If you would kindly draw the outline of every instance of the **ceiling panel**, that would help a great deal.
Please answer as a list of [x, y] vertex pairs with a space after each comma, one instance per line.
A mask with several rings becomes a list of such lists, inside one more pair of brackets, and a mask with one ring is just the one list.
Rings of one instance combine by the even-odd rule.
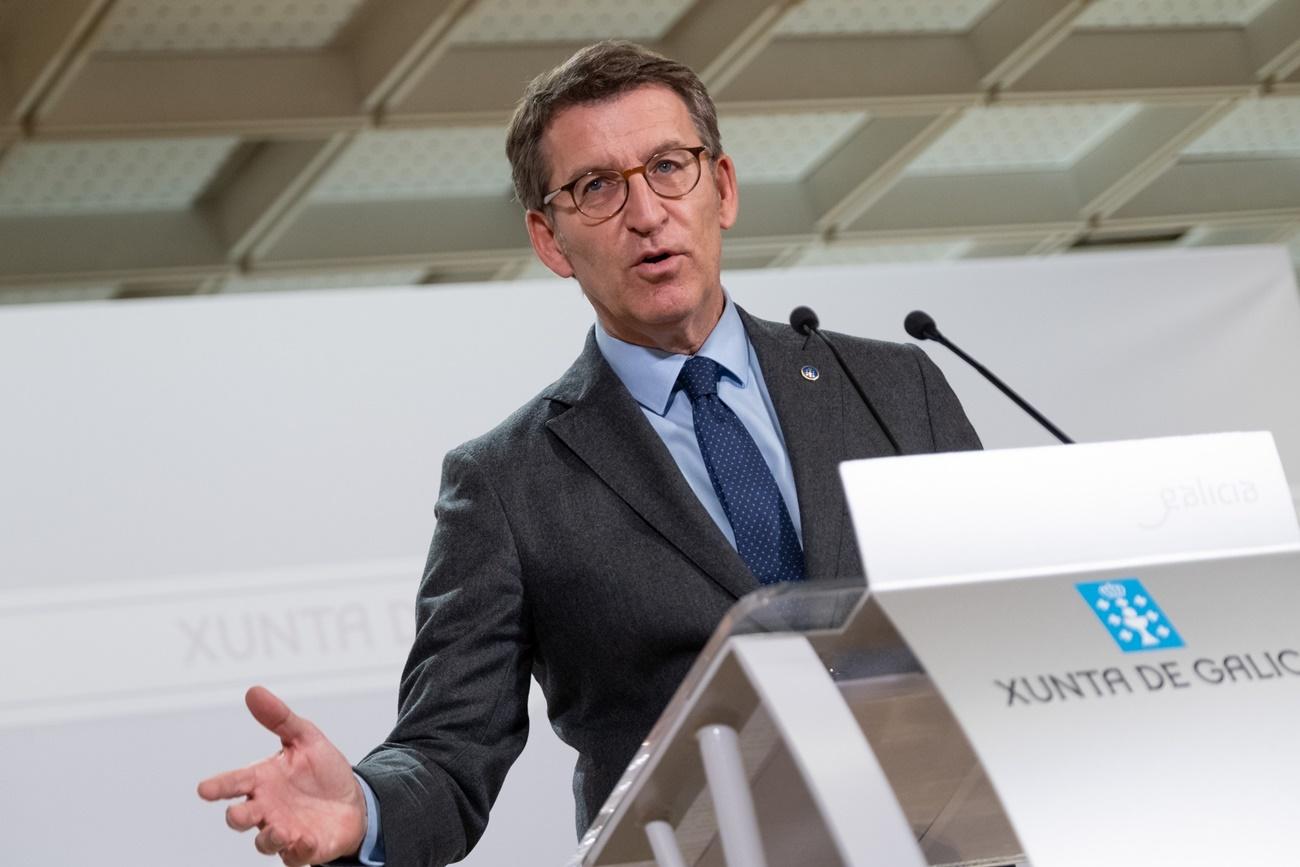
[[786, 264], [791, 266], [877, 264], [936, 261], [958, 258], [966, 254], [975, 245], [971, 239], [940, 242], [853, 244], [842, 243], [817, 245], [808, 248]]
[[724, 148], [736, 164], [738, 176], [744, 182], [787, 182], [801, 180], [867, 120], [866, 112], [811, 112], [805, 113], [723, 116], [718, 120]]
[[1138, 112], [1139, 106], [1133, 103], [1081, 103], [1046, 106], [1002, 106], [968, 109], [958, 121], [909, 165], [907, 174], [915, 176], [994, 171], [1024, 171], [1065, 170]]
[[221, 288], [222, 293], [248, 293], [268, 291], [283, 291], [398, 286], [408, 286], [418, 284], [423, 278], [427, 268], [405, 268], [356, 271], [334, 271], [318, 273], [284, 274], [267, 273], [237, 276], [226, 279]]
[[[658, 45], [706, 73], [722, 101], [721, 128], [747, 203], [728, 245], [727, 266], [825, 262], [898, 261], [1061, 249], [1088, 232], [1168, 233], [1203, 224], [1198, 243], [1291, 238], [1300, 219], [1292, 190], [1300, 158], [1300, 89], [1260, 80], [1270, 70], [1295, 82], [1300, 0], [652, 0], [636, 4], [591, 0], [0, 0], [0, 72], [0, 139], [0, 285], [62, 289], [71, 282], [143, 293], [175, 289], [245, 291], [451, 279], [502, 279], [535, 272], [503, 154], [504, 124], [523, 84], [590, 38], [618, 35]], [[103, 17], [55, 13], [107, 9]]]
[[550, 0], [544, 3], [533, 0], [480, 0], [455, 24], [450, 40], [461, 43], [574, 42], [615, 37], [647, 41], [659, 40], [692, 4], [692, 0], [639, 0], [635, 4], [618, 0]]
[[1189, 247], [1246, 244], [1284, 243], [1289, 239], [1292, 229], [1289, 225], [1248, 223], [1240, 225], [1223, 224], [1216, 226], [1205, 224], [1197, 225], [1188, 230], [1178, 242], [1179, 246]]
[[103, 52], [199, 52], [313, 49], [326, 46], [365, 0], [118, 0], [106, 21], [97, 47]]
[[552, 280], [557, 281], [567, 279], [559, 277], [539, 260], [532, 256], [518, 271], [514, 279], [521, 280]]
[[1075, 28], [1151, 28], [1211, 26], [1245, 26], [1275, 0], [1096, 0], [1075, 21]]
[[[97, 284], [91, 285], [20, 287], [8, 287], [0, 286], [0, 305], [11, 304], [28, 304], [78, 302], [105, 300], [115, 297], [118, 287], [114, 284]], [[4, 7], [0, 4], [0, 14]]]
[[1300, 97], [1284, 98], [1253, 99], [1239, 103], [1221, 120], [1184, 150], [1184, 156], [1207, 158], [1276, 157], [1300, 157]]
[[344, 202], [389, 199], [415, 199], [470, 195], [509, 195], [511, 188], [510, 171], [504, 152], [505, 131], [500, 125], [409, 130], [368, 131], [361, 133], [315, 187], [310, 197], [312, 202]]
[[914, 0], [805, 0], [789, 11], [778, 25], [776, 34], [790, 36], [879, 33], [930, 32], [963, 32], [969, 29], [996, 4], [997, 0], [947, 0], [943, 2], [918, 2]]
[[15, 145], [0, 168], [0, 214], [11, 216], [186, 209], [206, 187], [239, 142], [234, 136], [190, 139], [20, 143]]

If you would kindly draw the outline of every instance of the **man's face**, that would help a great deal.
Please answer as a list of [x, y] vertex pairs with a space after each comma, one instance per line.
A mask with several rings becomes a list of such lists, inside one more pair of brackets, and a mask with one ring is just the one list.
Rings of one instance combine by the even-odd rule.
[[[640, 173], [629, 178], [627, 203], [617, 215], [602, 221], [578, 213], [568, 192], [558, 195], [547, 212], [529, 211], [526, 220], [533, 247], [543, 262], [561, 277], [575, 277], [608, 332], [625, 341], [681, 352], [696, 350], [718, 320], [724, 304], [720, 279], [721, 233], [734, 223], [738, 209], [734, 169], [729, 158], [723, 155], [712, 168], [703, 153], [700, 181], [688, 195], [676, 200], [662, 198], [652, 191]], [[702, 144], [683, 100], [667, 87], [654, 85], [638, 88], [609, 101], [569, 107], [554, 116], [541, 141], [551, 172], [548, 189], [555, 189], [594, 169], [624, 169], [642, 165], [653, 155], [675, 147], [694, 147]], [[646, 261], [667, 253], [666, 259]]]

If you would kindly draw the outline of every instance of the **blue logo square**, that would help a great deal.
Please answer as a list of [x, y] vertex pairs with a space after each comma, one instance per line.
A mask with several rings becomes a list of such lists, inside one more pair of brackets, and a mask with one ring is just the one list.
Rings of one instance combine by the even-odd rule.
[[1135, 577], [1095, 582], [1078, 583], [1076, 588], [1121, 649], [1126, 653], [1184, 647], [1184, 643], [1179, 634], [1152, 597]]

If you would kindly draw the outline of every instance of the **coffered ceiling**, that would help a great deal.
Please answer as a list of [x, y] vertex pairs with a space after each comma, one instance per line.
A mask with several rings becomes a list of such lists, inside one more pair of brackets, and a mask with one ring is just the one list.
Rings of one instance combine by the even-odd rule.
[[1046, 254], [1138, 243], [1174, 246], [1262, 242], [1288, 243], [1300, 260], [1300, 0], [642, 0], [634, 4], [610, 0], [0, 0], [0, 301], [15, 302], [515, 278], [541, 275], [529, 251], [503, 152], [504, 125], [525, 81], [592, 39], [615, 35], [640, 40], [691, 64], [708, 83], [719, 105], [724, 145], [736, 161], [742, 186], [742, 216], [726, 243], [728, 268]]

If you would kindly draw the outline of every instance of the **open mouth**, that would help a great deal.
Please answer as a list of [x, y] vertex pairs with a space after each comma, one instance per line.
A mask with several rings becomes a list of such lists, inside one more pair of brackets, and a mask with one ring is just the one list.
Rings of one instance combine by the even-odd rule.
[[671, 254], [667, 252], [663, 252], [655, 255], [644, 257], [641, 261], [642, 264], [654, 264], [666, 260]]

